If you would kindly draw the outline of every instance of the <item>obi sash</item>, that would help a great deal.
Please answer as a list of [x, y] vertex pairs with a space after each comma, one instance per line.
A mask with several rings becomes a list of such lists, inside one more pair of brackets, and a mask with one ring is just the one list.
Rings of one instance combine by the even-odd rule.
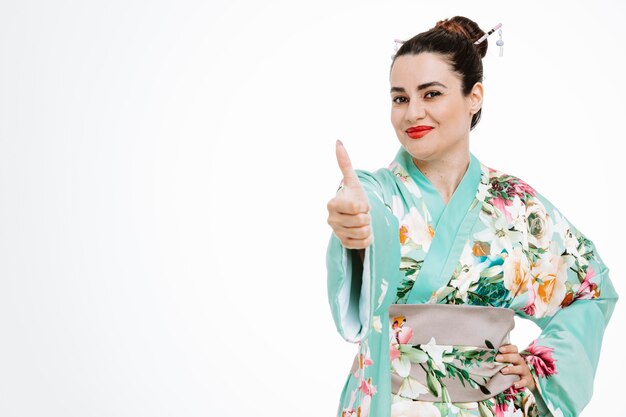
[[[518, 381], [519, 376], [514, 374], [505, 375], [499, 371], [510, 363], [494, 361], [500, 346], [510, 343], [510, 332], [514, 327], [514, 310], [507, 308], [483, 306], [439, 304], [391, 304], [389, 308], [391, 379], [392, 394], [421, 401], [440, 402], [475, 402], [490, 398], [504, 391]], [[359, 369], [359, 358], [357, 355], [352, 368], [353, 373]]]

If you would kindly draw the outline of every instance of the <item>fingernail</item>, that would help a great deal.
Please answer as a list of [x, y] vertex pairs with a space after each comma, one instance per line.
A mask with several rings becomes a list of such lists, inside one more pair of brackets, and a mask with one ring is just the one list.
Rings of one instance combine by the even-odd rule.
[[343, 142], [342, 144], [341, 140], [337, 139], [337, 142], [343, 146]]
[[500, 361], [502, 360], [502, 356], [501, 355], [497, 355], [495, 359], [497, 360], [495, 361]]

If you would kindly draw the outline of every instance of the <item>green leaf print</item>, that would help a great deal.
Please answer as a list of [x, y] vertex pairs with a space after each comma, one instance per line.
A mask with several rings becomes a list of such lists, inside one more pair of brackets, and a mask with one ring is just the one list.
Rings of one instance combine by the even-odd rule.
[[486, 401], [480, 401], [478, 402], [478, 406], [480, 414], [481, 417], [494, 417], [494, 415], [491, 409], [487, 404], [489, 400], [484, 400]]
[[437, 377], [431, 369], [427, 374], [427, 384], [430, 391], [435, 397], [439, 397], [441, 394], [441, 388], [442, 388], [440, 380]]

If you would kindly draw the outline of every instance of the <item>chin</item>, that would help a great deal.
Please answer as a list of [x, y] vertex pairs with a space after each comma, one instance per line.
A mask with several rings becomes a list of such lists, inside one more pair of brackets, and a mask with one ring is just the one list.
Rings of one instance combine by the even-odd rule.
[[415, 158], [423, 160], [428, 159], [433, 154], [435, 150], [428, 144], [420, 141], [421, 139], [417, 140], [409, 139], [401, 140], [400, 141], [401, 144], [408, 153]]

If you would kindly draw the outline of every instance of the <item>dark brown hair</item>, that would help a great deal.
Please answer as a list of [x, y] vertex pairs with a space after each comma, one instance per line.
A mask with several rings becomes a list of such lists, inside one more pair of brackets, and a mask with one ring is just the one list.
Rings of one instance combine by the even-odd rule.
[[[417, 55], [424, 52], [438, 53], [449, 63], [453, 71], [460, 76], [463, 95], [468, 96], [475, 83], [483, 81], [483, 70], [482, 59], [486, 54], [488, 46], [487, 38], [480, 43], [475, 45], [473, 44], [486, 33], [473, 21], [463, 16], [455, 16], [451, 18], [438, 21], [435, 26], [427, 31], [423, 32], [404, 42], [393, 58], [390, 70], [398, 57], [404, 55]], [[482, 107], [472, 118], [470, 130], [474, 128], [481, 118]]]

